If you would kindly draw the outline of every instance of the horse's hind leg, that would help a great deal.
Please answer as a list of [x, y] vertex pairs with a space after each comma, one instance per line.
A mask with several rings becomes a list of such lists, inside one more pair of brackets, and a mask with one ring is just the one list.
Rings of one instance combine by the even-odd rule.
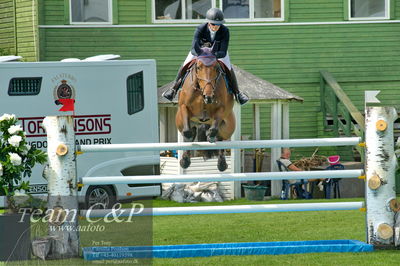
[[221, 171], [222, 172], [226, 170], [228, 166], [226, 162], [225, 153], [225, 149], [224, 151], [223, 149], [219, 151], [218, 162], [217, 166], [219, 171]]
[[[229, 140], [235, 129], [235, 117], [233, 113], [231, 113], [220, 125], [218, 133], [218, 139], [221, 140]], [[228, 166], [226, 162], [225, 155], [225, 151], [221, 150], [219, 154], [218, 161], [218, 168], [221, 172], [226, 170]]]
[[232, 135], [234, 132], [236, 125], [235, 117], [233, 113], [232, 113], [226, 117], [222, 123], [220, 123], [218, 134], [219, 138], [223, 139], [224, 140], [229, 140]]
[[[191, 142], [195, 139], [196, 135], [196, 127], [190, 127], [189, 114], [188, 108], [184, 104], [179, 106], [178, 111], [176, 115], [176, 124], [178, 129], [181, 133], [183, 136], [185, 142]], [[189, 167], [191, 163], [190, 156], [190, 151], [185, 151], [183, 154], [181, 160], [180, 158], [180, 163], [181, 167], [185, 169]]]
[[[197, 138], [199, 142], [203, 142], [207, 141], [207, 132], [210, 127], [210, 125], [206, 124], [200, 124], [202, 125], [198, 126]], [[206, 160], [212, 158], [215, 153], [215, 150], [201, 150], [201, 155], [202, 155], [204, 160]]]
[[224, 113], [224, 109], [222, 108], [221, 108], [215, 113], [214, 118], [214, 120], [210, 128], [207, 133], [208, 141], [212, 143], [216, 141], [217, 136], [222, 136], [220, 133], [220, 127], [224, 120], [223, 117]]
[[207, 141], [207, 134], [206, 136], [207, 130], [208, 130], [210, 126], [207, 124], [202, 124], [198, 126], [198, 130], [197, 134], [198, 138], [198, 141], [201, 142]]
[[214, 143], [216, 140], [218, 134], [219, 128], [218, 129], [220, 122], [221, 124], [222, 119], [218, 117], [216, 117], [212, 125], [208, 131], [207, 132], [207, 139], [210, 143]]
[[[191, 156], [190, 151], [190, 150], [183, 152], [180, 162], [181, 167], [185, 169], [189, 167], [191, 163], [190, 156]], [[193, 142], [196, 137], [197, 131], [196, 127], [192, 127], [191, 130], [191, 134], [190, 139], [186, 138], [184, 134], [184, 141], [187, 142]]]
[[184, 152], [181, 159], [180, 160], [180, 166], [185, 169], [189, 167], [191, 163], [190, 156], [190, 152], [189, 150]]

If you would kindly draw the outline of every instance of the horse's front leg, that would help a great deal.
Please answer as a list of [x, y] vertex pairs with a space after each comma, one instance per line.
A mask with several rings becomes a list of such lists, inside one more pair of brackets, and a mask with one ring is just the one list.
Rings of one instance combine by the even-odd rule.
[[194, 127], [190, 128], [190, 116], [191, 118], [190, 112], [185, 104], [183, 104], [179, 106], [178, 111], [176, 117], [176, 124], [179, 130], [183, 136], [185, 142], [193, 142], [196, 136], [196, 128]]

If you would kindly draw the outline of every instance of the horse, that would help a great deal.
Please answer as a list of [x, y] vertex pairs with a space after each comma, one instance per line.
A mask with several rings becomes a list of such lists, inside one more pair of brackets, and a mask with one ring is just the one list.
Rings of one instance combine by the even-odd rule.
[[[202, 47], [202, 53], [193, 60], [179, 94], [178, 99], [178, 110], [176, 116], [176, 127], [183, 136], [185, 142], [193, 142], [197, 136], [198, 141], [207, 141], [211, 142], [229, 140], [235, 129], [236, 120], [233, 112], [234, 100], [233, 94], [228, 91], [225, 79], [225, 71], [229, 71], [223, 63], [219, 61], [212, 53], [212, 48]], [[220, 172], [225, 171], [228, 166], [225, 159], [225, 150], [219, 150], [218, 155], [218, 168]], [[181, 167], [185, 169], [190, 166], [190, 151], [185, 151], [182, 156], [180, 163]]]

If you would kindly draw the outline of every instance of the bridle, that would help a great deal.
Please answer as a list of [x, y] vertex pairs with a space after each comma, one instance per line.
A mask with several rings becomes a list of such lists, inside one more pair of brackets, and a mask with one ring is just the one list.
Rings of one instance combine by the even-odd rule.
[[[216, 62], [217, 66], [218, 75], [214, 78], [210, 79], [203, 78], [198, 76], [196, 65], [197, 67], [197, 61], [194, 65], [194, 68], [195, 70], [192, 74], [191, 78], [192, 80], [192, 85], [194, 89], [200, 91], [201, 93], [205, 93], [204, 92], [205, 87], [209, 84], [211, 85], [213, 94], [215, 94], [216, 89], [216, 85], [218, 82], [220, 78], [223, 73], [221, 67], [218, 62]], [[193, 82], [193, 74], [194, 73], [196, 77], [197, 80], [201, 80], [206, 82], [206, 84], [202, 87], [200, 87], [200, 85], [197, 81], [195, 85]]]

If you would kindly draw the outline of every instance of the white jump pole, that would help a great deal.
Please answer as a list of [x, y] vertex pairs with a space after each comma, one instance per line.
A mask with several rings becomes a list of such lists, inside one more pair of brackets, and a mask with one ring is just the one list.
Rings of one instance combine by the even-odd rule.
[[295, 147], [335, 146], [340, 146], [355, 145], [361, 143], [361, 138], [357, 137], [348, 137], [346, 138], [330, 138], [308, 139], [296, 139], [274, 140], [259, 140], [237, 141], [225, 141], [212, 143], [206, 142], [169, 143], [146, 143], [124, 144], [85, 145], [78, 145], [76, 149], [80, 152], [115, 152], [119, 151], [126, 152], [150, 151], [171, 150], [202, 150], [225, 149], [243, 149], [266, 148]]
[[272, 172], [250, 173], [240, 173], [218, 174], [203, 174], [201, 175], [197, 174], [175, 175], [157, 175], [153, 176], [149, 175], [141, 176], [117, 176], [83, 177], [81, 182], [85, 185], [123, 184], [160, 183], [187, 182], [205, 182], [238, 181], [261, 180], [265, 180], [308, 179], [335, 178], [357, 178], [363, 175], [363, 169], [358, 169], [356, 170], [323, 171], [307, 171], [285, 172]]
[[113, 210], [107, 209], [97, 210], [99, 209], [81, 211], [80, 215], [91, 218], [100, 217], [104, 217], [113, 211], [118, 217], [139, 216], [145, 216], [150, 215], [155, 216], [178, 215], [207, 214], [247, 213], [283, 212], [296, 211], [322, 211], [345, 210], [357, 210], [363, 207], [363, 202], [336, 202], [332, 203], [309, 203], [287, 204], [274, 204], [252, 205], [242, 205], [220, 206], [205, 206], [183, 207], [172, 207], [150, 208], [139, 209], [136, 205], [136, 210], [130, 209], [121, 209]]
[[365, 137], [366, 141], [366, 197], [367, 213], [366, 217], [367, 229], [367, 242], [376, 246], [393, 246], [395, 235], [398, 240], [399, 228], [394, 228], [395, 217], [395, 213], [400, 210], [399, 204], [396, 200], [395, 181], [396, 157], [394, 151], [394, 145], [393, 124], [397, 117], [397, 111], [392, 107], [366, 107], [366, 133]]

